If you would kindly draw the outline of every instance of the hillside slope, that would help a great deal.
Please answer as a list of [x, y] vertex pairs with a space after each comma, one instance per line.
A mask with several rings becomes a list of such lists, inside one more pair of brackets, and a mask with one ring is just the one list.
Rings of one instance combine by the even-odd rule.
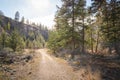
[[10, 33], [15, 29], [17, 29], [21, 35], [25, 36], [27, 39], [29, 37], [29, 33], [33, 32], [35, 35], [36, 36], [40, 34], [44, 37], [45, 40], [49, 39], [48, 38], [48, 30], [46, 29], [42, 29], [39, 27], [35, 25], [31, 25], [22, 23], [23, 22], [18, 22], [8, 17], [4, 16], [1, 16], [0, 14], [0, 32], [2, 32], [2, 29], [6, 29], [5, 28], [8, 24], [9, 22], [10, 26], [10, 31], [6, 31], [9, 33]]

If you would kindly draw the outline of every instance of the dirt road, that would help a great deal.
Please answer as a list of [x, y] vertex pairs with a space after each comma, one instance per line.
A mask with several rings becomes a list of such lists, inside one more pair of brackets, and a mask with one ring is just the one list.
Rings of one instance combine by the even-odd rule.
[[[20, 62], [9, 65], [10, 71], [7, 71], [8, 77], [10, 80], [89, 80], [87, 79], [81, 79], [85, 76], [81, 76], [85, 71], [80, 70], [74, 71], [74, 69], [67, 63], [68, 62], [60, 58], [57, 58], [48, 54], [47, 51], [47, 49], [39, 49], [31, 52], [34, 54], [33, 59], [28, 62], [24, 61], [20, 61]], [[31, 54], [29, 50], [28, 49], [27, 54]]]
[[[115, 80], [119, 79], [119, 72], [120, 70], [118, 60], [116, 63], [115, 61], [111, 64], [110, 65], [111, 61], [110, 62], [106, 61], [106, 63], [104, 59], [103, 59], [104, 61], [96, 59], [92, 61], [94, 64], [89, 65], [85, 66], [87, 60], [86, 59], [88, 59], [88, 57], [85, 59], [85, 56], [84, 56], [80, 59], [84, 62], [80, 62], [79, 70], [77, 65], [77, 70], [76, 70], [71, 66], [68, 63], [68, 62], [60, 58], [57, 58], [49, 54], [48, 55], [47, 49], [40, 49], [36, 50], [29, 50], [25, 51], [25, 54], [17, 56], [16, 57], [14, 60], [18, 60], [19, 61], [14, 61], [14, 63], [6, 65], [2, 65], [2, 71], [0, 73], [0, 80], [103, 80], [103, 77], [106, 80]], [[98, 62], [96, 64], [95, 61], [96, 61]], [[91, 59], [89, 59], [90, 61], [91, 62]], [[31, 59], [30, 57], [31, 55]]]
[[37, 51], [41, 54], [41, 58], [39, 72], [39, 80], [80, 80], [79, 77], [74, 74], [73, 70], [69, 65], [68, 67], [67, 63], [62, 60], [61, 60], [49, 55], [45, 49], [41, 49]]

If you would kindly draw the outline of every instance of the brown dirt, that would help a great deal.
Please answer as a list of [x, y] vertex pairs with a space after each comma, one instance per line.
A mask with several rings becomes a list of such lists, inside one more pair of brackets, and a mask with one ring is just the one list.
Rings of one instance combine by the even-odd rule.
[[[8, 77], [9, 78], [5, 80], [88, 80], [86, 79], [81, 79], [85, 77], [80, 75], [85, 72], [84, 71], [80, 72], [81, 71], [74, 71], [74, 69], [69, 65], [68, 64], [65, 60], [58, 58], [57, 58], [53, 56], [49, 56], [51, 55], [47, 54], [47, 49], [37, 49], [39, 50], [35, 50], [34, 54], [34, 58], [28, 62], [21, 61], [21, 62], [10, 64], [12, 65], [7, 66], [10, 70], [6, 72], [6, 74]], [[4, 80], [6, 79], [1, 78], [0, 80], [2, 79]], [[29, 53], [28, 49], [27, 52], [28, 53]]]

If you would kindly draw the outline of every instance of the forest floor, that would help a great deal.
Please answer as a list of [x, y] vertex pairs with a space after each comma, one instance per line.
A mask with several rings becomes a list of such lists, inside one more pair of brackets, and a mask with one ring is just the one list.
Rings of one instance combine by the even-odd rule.
[[[48, 55], [47, 49], [39, 49], [32, 52], [31, 52], [28, 50], [24, 51], [26, 52], [23, 54], [27, 56], [21, 56], [20, 60], [11, 64], [2, 65], [2, 69], [4, 70], [0, 70], [0, 80], [120, 80], [120, 67], [118, 62], [118, 64], [111, 62], [113, 64], [111, 65], [108, 61], [106, 65], [104, 60], [96, 61], [100, 59], [95, 59], [93, 60], [93, 64], [90, 64], [86, 66], [86, 63], [84, 64], [83, 65], [80, 61], [79, 63], [74, 61], [69, 63], [70, 62], [63, 59], [55, 57], [49, 54]], [[86, 62], [85, 58], [85, 57], [81, 60], [85, 62]], [[109, 77], [102, 79], [103, 77], [104, 74], [104, 77], [109, 76]], [[102, 71], [100, 71], [101, 69], [103, 70], [103, 73], [101, 73]], [[69, 64], [73, 64], [72, 66]], [[82, 66], [79, 65], [81, 64]], [[110, 68], [107, 67], [109, 66]], [[110, 70], [113, 69], [112, 71]], [[74, 65], [75, 63], [75, 67]], [[104, 70], [103, 68], [104, 66]], [[112, 74], [114, 75], [111, 75]]]

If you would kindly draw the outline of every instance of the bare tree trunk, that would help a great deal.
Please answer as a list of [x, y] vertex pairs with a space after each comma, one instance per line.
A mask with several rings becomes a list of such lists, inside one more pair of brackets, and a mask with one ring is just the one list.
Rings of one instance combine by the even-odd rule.
[[74, 24], [75, 26], [74, 19], [74, 0], [72, 0], [72, 39], [73, 43], [72, 54], [71, 55], [73, 59], [74, 57], [73, 50], [75, 49], [75, 45], [74, 34]]
[[93, 37], [92, 28], [91, 30], [91, 34], [90, 32], [91, 40], [91, 48], [93, 54], [93, 39], [92, 35]]
[[99, 40], [99, 30], [97, 34], [97, 39], [95, 52], [97, 53], [98, 52], [98, 48]]
[[[106, 18], [107, 24], [106, 22], [107, 26], [106, 25], [107, 29], [107, 36], [108, 40], [110, 35], [109, 34], [109, 28], [110, 24], [109, 26], [109, 20], [108, 15], [109, 17], [108, 13], [109, 14], [107, 7], [106, 8]], [[108, 45], [110, 55], [111, 53], [112, 49], [111, 51], [111, 45]]]
[[84, 41], [85, 37], [85, 33], [84, 22], [84, 13], [83, 15], [83, 21], [82, 19], [83, 25], [82, 33], [83, 37], [82, 35], [82, 42], [83, 40], [82, 44], [83, 42], [82, 46], [82, 50], [83, 54], [85, 50]]

